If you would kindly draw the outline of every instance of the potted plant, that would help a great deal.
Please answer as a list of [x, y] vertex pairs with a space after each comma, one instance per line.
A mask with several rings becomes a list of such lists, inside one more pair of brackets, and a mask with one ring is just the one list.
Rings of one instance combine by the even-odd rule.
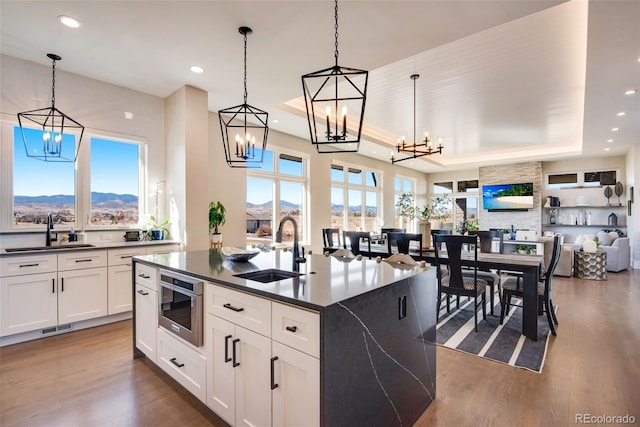
[[153, 240], [164, 240], [169, 233], [168, 227], [169, 223], [168, 219], [163, 220], [165, 221], [159, 222], [156, 217], [157, 216], [151, 215], [150, 218], [150, 228]]
[[520, 244], [516, 246], [516, 251], [521, 254], [523, 254], [530, 255], [534, 253], [535, 249], [535, 247], [528, 245], [526, 245]]
[[225, 224], [226, 218], [226, 210], [223, 204], [219, 201], [215, 202], [209, 202], [209, 231], [211, 234], [211, 240], [212, 244], [220, 246], [222, 241], [222, 236], [219, 231], [219, 227]]

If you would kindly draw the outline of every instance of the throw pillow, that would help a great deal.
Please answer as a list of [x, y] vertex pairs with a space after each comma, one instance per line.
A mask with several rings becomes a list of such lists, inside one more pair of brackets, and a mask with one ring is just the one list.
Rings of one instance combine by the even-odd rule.
[[575, 243], [577, 245], [581, 245], [583, 244], [585, 239], [584, 235], [580, 235], [576, 238]]
[[612, 242], [612, 239], [608, 232], [601, 231], [597, 233], [597, 238], [599, 242], [600, 242], [602, 246], [610, 246]]
[[608, 233], [611, 238], [611, 243], [612, 245], [614, 241], [619, 238], [619, 234], [615, 231], [611, 231]]

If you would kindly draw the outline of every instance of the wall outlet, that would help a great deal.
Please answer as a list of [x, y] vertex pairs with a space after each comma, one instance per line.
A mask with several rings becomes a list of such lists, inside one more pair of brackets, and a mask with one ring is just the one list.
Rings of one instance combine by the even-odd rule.
[[101, 233], [101, 240], [112, 240], [113, 238], [112, 233]]

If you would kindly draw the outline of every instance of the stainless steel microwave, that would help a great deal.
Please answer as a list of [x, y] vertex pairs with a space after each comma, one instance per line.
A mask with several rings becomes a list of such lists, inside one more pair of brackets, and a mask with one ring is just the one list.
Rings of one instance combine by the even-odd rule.
[[159, 277], [159, 326], [174, 334], [195, 346], [199, 347], [203, 345], [203, 291], [204, 283], [196, 278], [169, 271], [161, 271]]

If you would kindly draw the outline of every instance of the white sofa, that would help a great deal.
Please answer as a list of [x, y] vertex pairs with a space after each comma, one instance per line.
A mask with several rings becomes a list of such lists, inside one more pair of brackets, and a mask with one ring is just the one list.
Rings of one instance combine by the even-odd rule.
[[607, 252], [607, 271], [616, 272], [622, 271], [628, 269], [630, 265], [630, 243], [628, 237], [618, 237], [617, 232], [611, 232], [607, 233], [603, 232], [599, 232], [597, 236], [601, 244], [598, 248]]

